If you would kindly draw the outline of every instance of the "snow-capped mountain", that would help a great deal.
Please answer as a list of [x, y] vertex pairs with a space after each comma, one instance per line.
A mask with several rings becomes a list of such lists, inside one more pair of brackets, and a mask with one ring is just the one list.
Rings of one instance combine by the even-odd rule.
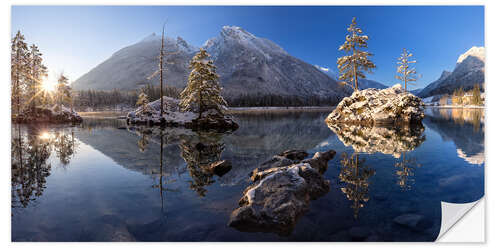
[[[278, 45], [267, 39], [258, 37], [239, 27], [229, 26], [224, 26], [218, 36], [207, 40], [203, 46], [211, 55], [216, 65], [225, 97], [253, 96], [259, 96], [268, 94], [288, 96], [337, 98], [339, 100], [348, 94], [345, 88], [313, 66], [290, 55]], [[118, 89], [137, 89], [141, 84], [150, 83], [158, 84], [157, 78], [147, 81], [147, 77], [157, 70], [161, 37], [154, 34], [133, 45], [122, 49], [115, 53], [108, 59], [81, 77], [72, 84], [75, 89], [99, 89], [103, 90]], [[186, 84], [189, 73], [189, 61], [198, 50], [180, 38], [176, 39], [167, 38], [166, 48], [167, 52], [180, 51], [166, 56], [169, 64], [165, 64], [165, 83], [182, 89]]]
[[[137, 43], [119, 50], [106, 60], [75, 81], [72, 85], [74, 89], [79, 90], [93, 89], [100, 90], [110, 90], [115, 89], [128, 90], [135, 89], [145, 84], [158, 82], [159, 75], [148, 81], [148, 77], [158, 70], [159, 58], [158, 58], [161, 45], [161, 36], [157, 35], [153, 33]], [[165, 40], [165, 45], [166, 59], [164, 75], [166, 83], [178, 87], [184, 87], [188, 74], [189, 61], [197, 50], [196, 48], [188, 44], [186, 41], [179, 37], [175, 39], [167, 37]]]
[[423, 98], [436, 95], [447, 94], [452, 94], [454, 90], [460, 87], [467, 91], [473, 88], [475, 84], [479, 84], [482, 87], [484, 83], [484, 75], [485, 53], [484, 47], [476, 47], [474, 46], [465, 53], [459, 56], [456, 66], [452, 72], [445, 71], [441, 74], [440, 78], [430, 84], [417, 94]]
[[335, 97], [340, 99], [348, 93], [334, 80], [322, 73], [313, 66], [290, 55], [278, 45], [267, 39], [258, 37], [239, 27], [231, 26], [224, 26], [217, 37], [209, 39], [203, 46], [212, 56], [220, 76], [220, 81], [223, 87], [223, 93], [227, 96], [236, 97], [240, 95], [252, 95], [257, 96], [268, 94], [272, 94], [284, 96], [319, 97]]
[[[387, 88], [388, 86], [376, 81], [367, 79], [358, 79], [359, 89], [363, 90], [364, 89], [370, 88], [383, 89]], [[315, 65], [315, 67], [327, 75], [331, 78], [335, 80], [338, 79], [338, 73], [333, 70], [327, 67], [322, 67], [318, 65]], [[346, 86], [344, 87], [347, 88], [350, 93], [352, 90], [350, 87]]]

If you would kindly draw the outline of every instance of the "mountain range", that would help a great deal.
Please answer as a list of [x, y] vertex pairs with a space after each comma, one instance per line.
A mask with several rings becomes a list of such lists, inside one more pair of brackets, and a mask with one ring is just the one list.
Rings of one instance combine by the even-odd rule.
[[[339, 84], [336, 72], [328, 68], [309, 64], [289, 54], [277, 44], [265, 38], [258, 37], [240, 27], [232, 26], [224, 26], [218, 36], [207, 40], [201, 47], [208, 51], [217, 68], [223, 90], [224, 98], [237, 98], [243, 96], [252, 96], [256, 97], [268, 95], [293, 96], [304, 98], [322, 98], [332, 100], [339, 100], [353, 92], [350, 88]], [[116, 52], [109, 58], [89, 71], [74, 82], [71, 86], [76, 90], [94, 89], [99, 90], [110, 90], [114, 89], [127, 90], [137, 89], [147, 84], [157, 85], [159, 81], [159, 76], [150, 77], [158, 70], [161, 37], [153, 33], [137, 43], [121, 49]], [[415, 90], [411, 92], [423, 98], [436, 95], [450, 94], [457, 88], [462, 87], [466, 90], [472, 89], [475, 83], [484, 84], [484, 47], [473, 47], [465, 53], [460, 55], [452, 72], [444, 71], [439, 78], [422, 89]], [[185, 87], [190, 72], [189, 61], [199, 50], [180, 37], [175, 38], [165, 37], [165, 54], [164, 74], [165, 84], [180, 89]], [[382, 89], [388, 86], [373, 80], [359, 79], [359, 89], [373, 88]]]
[[466, 91], [472, 89], [475, 84], [479, 84], [483, 89], [484, 79], [485, 51], [485, 47], [478, 47], [474, 46], [462, 55], [460, 55], [453, 71], [449, 72], [445, 70], [437, 80], [431, 83], [416, 94], [423, 98], [437, 95], [448, 94], [452, 94], [454, 90], [461, 87]]
[[[231, 26], [224, 26], [217, 37], [207, 40], [202, 47], [208, 51], [217, 68], [217, 72], [220, 76], [220, 82], [223, 88], [223, 96], [228, 97], [272, 95], [310, 97], [335, 99], [339, 100], [348, 94], [349, 90], [313, 66], [288, 54], [284, 49], [267, 39], [258, 37], [239, 27]], [[152, 34], [137, 43], [119, 50], [106, 60], [75, 81], [72, 86], [76, 90], [94, 89], [99, 90], [107, 90], [118, 89], [127, 90], [136, 89], [146, 84], [158, 84], [158, 76], [148, 79], [158, 68], [159, 59], [158, 57], [161, 44], [161, 36]], [[189, 61], [198, 50], [179, 37], [177, 39], [166, 38], [165, 84], [179, 88], [184, 88], [189, 74]]]
[[[358, 86], [361, 90], [369, 88], [384, 89], [388, 87], [388, 86], [376, 81], [368, 79], [364, 79], [360, 78], [362, 79], [358, 79]], [[338, 79], [338, 74], [333, 70], [327, 67], [323, 67], [316, 65], [314, 66], [326, 74], [330, 77], [335, 80]]]

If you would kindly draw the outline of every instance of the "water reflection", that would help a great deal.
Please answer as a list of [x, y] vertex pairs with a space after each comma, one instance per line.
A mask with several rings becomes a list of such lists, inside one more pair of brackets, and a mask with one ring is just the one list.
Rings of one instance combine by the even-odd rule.
[[[424, 121], [425, 131], [408, 128], [338, 128], [338, 136], [322, 122], [328, 113], [308, 113], [236, 116], [241, 128], [231, 134], [203, 134], [180, 128], [171, 128], [163, 130], [127, 127], [124, 121], [113, 119], [85, 119], [81, 126], [73, 128], [55, 126], [40, 128], [23, 127], [19, 130], [12, 129], [12, 200], [13, 208], [12, 241], [111, 241], [115, 240], [166, 241], [338, 241], [364, 240], [385, 241], [433, 241], [439, 233], [442, 201], [458, 203], [477, 200], [484, 195], [484, 167], [469, 167], [476, 162], [484, 165], [484, 126], [481, 117], [467, 112], [437, 110], [429, 110]], [[334, 180], [329, 193], [309, 205], [309, 211], [302, 216], [290, 235], [282, 237], [272, 233], [244, 233], [227, 226], [227, 219], [248, 183], [248, 174], [257, 166], [274, 155], [290, 148], [304, 149], [310, 152], [334, 149], [338, 154], [324, 175], [329, 180]], [[404, 214], [421, 215], [427, 221], [432, 221], [432, 226], [421, 230], [395, 224], [393, 219]], [[209, 161], [230, 160], [234, 168], [222, 177], [213, 176], [207, 168]]]
[[400, 186], [401, 190], [410, 190], [412, 186], [415, 182], [414, 173], [416, 168], [422, 166], [416, 161], [418, 160], [414, 157], [409, 157], [406, 152], [403, 152], [402, 155], [401, 160], [395, 163], [396, 171], [395, 173], [398, 179], [397, 184]]
[[378, 152], [385, 154], [389, 154], [396, 158], [399, 158], [403, 152], [411, 151], [418, 147], [425, 141], [424, 126], [418, 124], [410, 126], [390, 127], [383, 127], [340, 124], [329, 124], [328, 127], [338, 136], [339, 140], [343, 142], [346, 147], [352, 147], [357, 152], [362, 152], [372, 154]]
[[[190, 188], [197, 193], [200, 197], [204, 197], [207, 191], [205, 187], [214, 183], [213, 177], [214, 173], [210, 169], [210, 165], [221, 160], [221, 155], [225, 148], [225, 145], [222, 140], [227, 133], [221, 133], [213, 131], [195, 131], [177, 128], [173, 129], [167, 128], [154, 128], [143, 126], [131, 126], [126, 129], [133, 132], [139, 136], [137, 144], [140, 152], [145, 152], [150, 148], [155, 148], [155, 145], [148, 145], [152, 142], [156, 142], [158, 145], [160, 168], [159, 181], [163, 183], [163, 178], [168, 177], [163, 173], [164, 151], [165, 144], [169, 144], [178, 145], [180, 151], [180, 155], [186, 164], [185, 167], [191, 178], [190, 182]], [[156, 186], [163, 189], [161, 184], [157, 184]], [[173, 167], [178, 169], [178, 165]], [[179, 169], [177, 173], [181, 172]]]
[[221, 155], [225, 147], [221, 141], [222, 137], [222, 134], [213, 132], [196, 132], [196, 136], [184, 137], [181, 141], [179, 145], [181, 149], [181, 155], [187, 164], [188, 172], [192, 179], [190, 182], [190, 188], [196, 192], [200, 197], [204, 197], [207, 191], [205, 187], [213, 183], [213, 173], [208, 169], [211, 164], [221, 160]]
[[76, 153], [76, 149], [78, 145], [75, 141], [73, 128], [63, 128], [59, 129], [55, 132], [43, 127], [15, 125], [12, 130], [11, 149], [11, 162], [12, 208], [26, 207], [41, 196], [46, 188], [46, 179], [50, 174], [52, 166], [48, 160], [53, 151], [63, 167], [67, 166], [70, 162], [71, 157]]
[[365, 165], [366, 159], [362, 158], [360, 159], [358, 153], [354, 153], [349, 156], [348, 154], [344, 152], [341, 157], [341, 170], [339, 174], [339, 179], [344, 185], [340, 190], [346, 195], [347, 199], [354, 203], [350, 206], [353, 210], [355, 220], [358, 218], [359, 209], [364, 207], [365, 203], [369, 201], [369, 178], [375, 175], [376, 171], [368, 166]]
[[484, 163], [484, 109], [430, 109], [426, 111], [426, 119], [423, 121], [425, 125], [439, 133], [444, 141], [452, 141], [456, 146], [456, 150], [457, 156], [463, 159], [467, 163], [475, 165], [480, 165]]

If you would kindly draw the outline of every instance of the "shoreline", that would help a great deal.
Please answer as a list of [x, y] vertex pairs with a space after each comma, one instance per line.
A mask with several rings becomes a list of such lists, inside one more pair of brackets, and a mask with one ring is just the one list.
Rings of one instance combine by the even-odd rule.
[[424, 105], [425, 108], [433, 108], [450, 109], [485, 109], [485, 106], [456, 106], [450, 105], [440, 106], [428, 105]]

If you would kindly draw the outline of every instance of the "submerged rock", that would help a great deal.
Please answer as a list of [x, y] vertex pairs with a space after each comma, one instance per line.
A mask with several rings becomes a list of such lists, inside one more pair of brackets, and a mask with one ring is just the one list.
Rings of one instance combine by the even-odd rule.
[[[273, 232], [283, 235], [287, 235], [291, 233], [299, 217], [305, 213], [308, 209], [310, 200], [314, 200], [327, 193], [330, 187], [329, 183], [313, 165], [317, 166], [328, 162], [335, 154], [334, 150], [319, 154], [315, 154], [315, 158], [304, 160], [303, 161], [311, 160], [308, 163], [302, 162], [284, 166], [276, 166], [258, 171], [254, 171], [251, 178], [254, 183], [245, 189], [243, 197], [239, 200], [239, 208], [235, 209], [230, 216], [229, 225], [241, 231], [252, 232]], [[303, 159], [303, 153], [296, 152], [292, 155], [301, 155], [297, 158], [290, 156], [290, 151], [287, 151], [275, 157], [282, 157], [287, 160], [280, 161], [276, 161], [280, 163], [293, 160], [283, 157], [286, 155], [299, 161], [299, 159]], [[322, 166], [318, 169], [326, 169], [326, 166]]]
[[329, 114], [325, 121], [330, 124], [345, 123], [369, 125], [380, 124], [395, 124], [416, 123], [421, 122], [424, 116], [424, 103], [420, 98], [404, 90], [399, 83], [392, 87], [380, 90], [374, 89], [367, 89], [360, 91], [356, 91], [349, 97], [345, 97], [337, 106], [333, 112]]
[[66, 107], [62, 106], [55, 106], [51, 108], [43, 107], [35, 107], [24, 110], [19, 116], [11, 118], [14, 123], [79, 123], [83, 120], [78, 113]]
[[141, 107], [133, 111], [129, 112], [126, 119], [127, 123], [134, 124], [159, 125], [163, 125], [172, 127], [176, 127], [180, 126], [196, 130], [205, 130], [209, 129], [222, 130], [235, 130], [240, 126], [233, 120], [232, 116], [224, 114], [215, 109], [211, 109], [204, 111], [201, 115], [197, 113], [189, 111], [183, 112], [179, 106], [179, 99], [164, 96], [163, 101], [163, 108], [164, 112], [163, 117], [160, 115], [161, 103], [161, 99], [148, 103], [145, 108]]
[[405, 214], [395, 217], [393, 221], [393, 222], [401, 226], [403, 226], [416, 231], [421, 231], [426, 229], [432, 226], [432, 221], [427, 220], [423, 215], [417, 214]]

